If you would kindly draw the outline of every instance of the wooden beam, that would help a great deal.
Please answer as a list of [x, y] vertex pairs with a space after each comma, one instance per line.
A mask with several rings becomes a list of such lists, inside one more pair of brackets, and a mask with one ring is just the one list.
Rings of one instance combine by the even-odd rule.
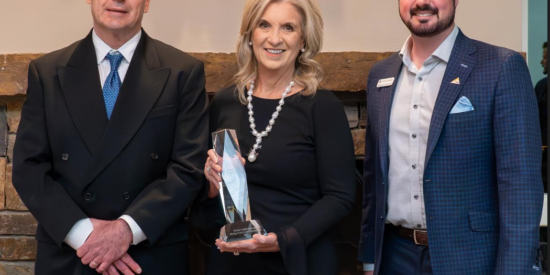
[[[336, 53], [322, 53], [318, 55], [316, 59], [322, 66], [324, 70], [324, 80], [321, 84], [322, 88], [334, 91], [345, 91], [349, 92], [364, 91], [366, 88], [366, 79], [369, 71], [376, 62], [385, 59], [393, 53], [340, 52]], [[29, 62], [43, 55], [44, 54], [8, 54], [4, 55], [0, 55], [0, 97], [11, 96], [25, 95], [27, 84], [27, 73]], [[205, 63], [206, 83], [206, 88], [209, 93], [214, 93], [222, 88], [227, 87], [233, 84], [233, 76], [237, 70], [234, 53], [189, 53]]]

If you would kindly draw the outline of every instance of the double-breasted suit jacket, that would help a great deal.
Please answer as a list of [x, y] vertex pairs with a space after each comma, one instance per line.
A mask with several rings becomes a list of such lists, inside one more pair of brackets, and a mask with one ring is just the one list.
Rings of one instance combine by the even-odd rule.
[[[23, 201], [39, 223], [36, 237], [38, 241], [37, 272], [44, 274], [56, 270], [63, 270], [64, 274], [83, 274], [79, 269], [86, 268], [79, 261], [74, 250], [62, 243], [76, 221], [88, 217], [113, 221], [124, 214], [131, 216], [145, 233], [147, 240], [129, 250], [130, 255], [140, 249], [164, 258], [163, 248], [186, 240], [187, 236], [183, 218], [184, 212], [201, 188], [203, 180], [202, 167], [206, 153], [208, 136], [207, 99], [205, 88], [204, 66], [202, 62], [174, 48], [151, 38], [144, 31], [129, 67], [110, 120], [107, 118], [91, 32], [86, 38], [60, 50], [51, 53], [31, 62], [29, 67], [27, 99], [24, 105], [14, 151], [13, 183]], [[138, 261], [147, 272], [147, 263]], [[173, 257], [179, 263], [184, 263], [184, 259]], [[156, 260], [158, 266], [169, 263]]]
[[[460, 32], [455, 42], [443, 79], [431, 119], [424, 170], [423, 189], [430, 253], [434, 274], [536, 274], [540, 272], [538, 257], [538, 230], [542, 208], [543, 195], [540, 168], [541, 146], [536, 99], [524, 59], [518, 53], [470, 39]], [[387, 206], [389, 158], [388, 153], [388, 128], [393, 94], [402, 65], [402, 59], [396, 54], [372, 67], [367, 84], [368, 125], [366, 132], [366, 153], [364, 171], [365, 186], [364, 191], [362, 233], [358, 260], [368, 263], [375, 263], [375, 274], [378, 273], [381, 260]], [[468, 98], [474, 110], [462, 113], [450, 114], [451, 109], [462, 96]], [[395, 77], [394, 85], [387, 87], [377, 87], [378, 80]]]

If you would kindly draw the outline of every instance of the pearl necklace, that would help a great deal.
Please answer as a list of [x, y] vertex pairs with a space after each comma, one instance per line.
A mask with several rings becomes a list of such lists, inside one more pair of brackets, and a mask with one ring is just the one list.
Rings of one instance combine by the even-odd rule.
[[272, 115], [272, 117], [269, 121], [269, 124], [264, 131], [259, 132], [254, 128], [256, 128], [255, 121], [253, 117], [254, 111], [253, 113], [252, 97], [254, 86], [254, 81], [250, 81], [250, 87], [247, 93], [248, 97], [247, 96], [248, 105], [247, 105], [249, 117], [250, 126], [252, 135], [257, 139], [251, 150], [248, 156], [249, 163], [256, 161], [258, 154], [256, 151], [260, 149], [261, 147], [262, 138], [267, 137], [273, 126], [284, 104], [284, 99], [291, 90], [295, 83], [292, 80], [286, 88], [282, 95], [282, 97], [279, 101], [279, 105], [277, 106], [275, 111]]

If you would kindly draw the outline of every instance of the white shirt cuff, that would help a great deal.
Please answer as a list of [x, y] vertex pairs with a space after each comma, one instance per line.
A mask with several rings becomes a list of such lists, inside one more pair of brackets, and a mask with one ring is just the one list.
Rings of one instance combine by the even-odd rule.
[[133, 236], [133, 245], [136, 245], [143, 241], [147, 239], [147, 238], [144, 233], [141, 229], [140, 227], [131, 216], [127, 215], [123, 215], [118, 219], [121, 219], [125, 221], [129, 226], [132, 232]]
[[78, 221], [71, 229], [65, 238], [64, 242], [74, 249], [77, 250], [83, 245], [93, 230], [93, 224], [89, 218], [85, 218]]
[[364, 263], [363, 264], [363, 271], [374, 271], [374, 264]]

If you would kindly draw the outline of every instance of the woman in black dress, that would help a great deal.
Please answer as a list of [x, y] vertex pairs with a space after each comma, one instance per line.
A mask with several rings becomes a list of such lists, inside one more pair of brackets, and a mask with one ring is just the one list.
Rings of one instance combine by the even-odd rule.
[[[322, 75], [320, 65], [312, 59], [321, 49], [323, 33], [323, 24], [319, 7], [315, 0], [248, 0], [245, 7], [236, 55], [239, 71], [235, 77], [235, 85], [217, 93], [211, 105], [210, 114], [210, 128], [212, 132], [224, 128], [236, 130], [241, 151], [246, 159], [245, 168], [247, 176], [251, 214], [252, 218], [260, 221], [268, 232], [268, 236], [256, 235], [250, 240], [226, 243], [218, 239], [211, 255], [207, 274], [257, 275], [266, 274], [336, 274], [336, 255], [328, 231], [352, 210], [355, 186], [353, 143], [345, 114], [341, 103], [331, 92], [317, 89]], [[210, 149], [205, 167], [205, 174], [210, 183], [208, 197], [219, 203], [218, 193], [221, 169], [214, 151]], [[215, 207], [217, 217], [222, 215], [222, 207]]]

